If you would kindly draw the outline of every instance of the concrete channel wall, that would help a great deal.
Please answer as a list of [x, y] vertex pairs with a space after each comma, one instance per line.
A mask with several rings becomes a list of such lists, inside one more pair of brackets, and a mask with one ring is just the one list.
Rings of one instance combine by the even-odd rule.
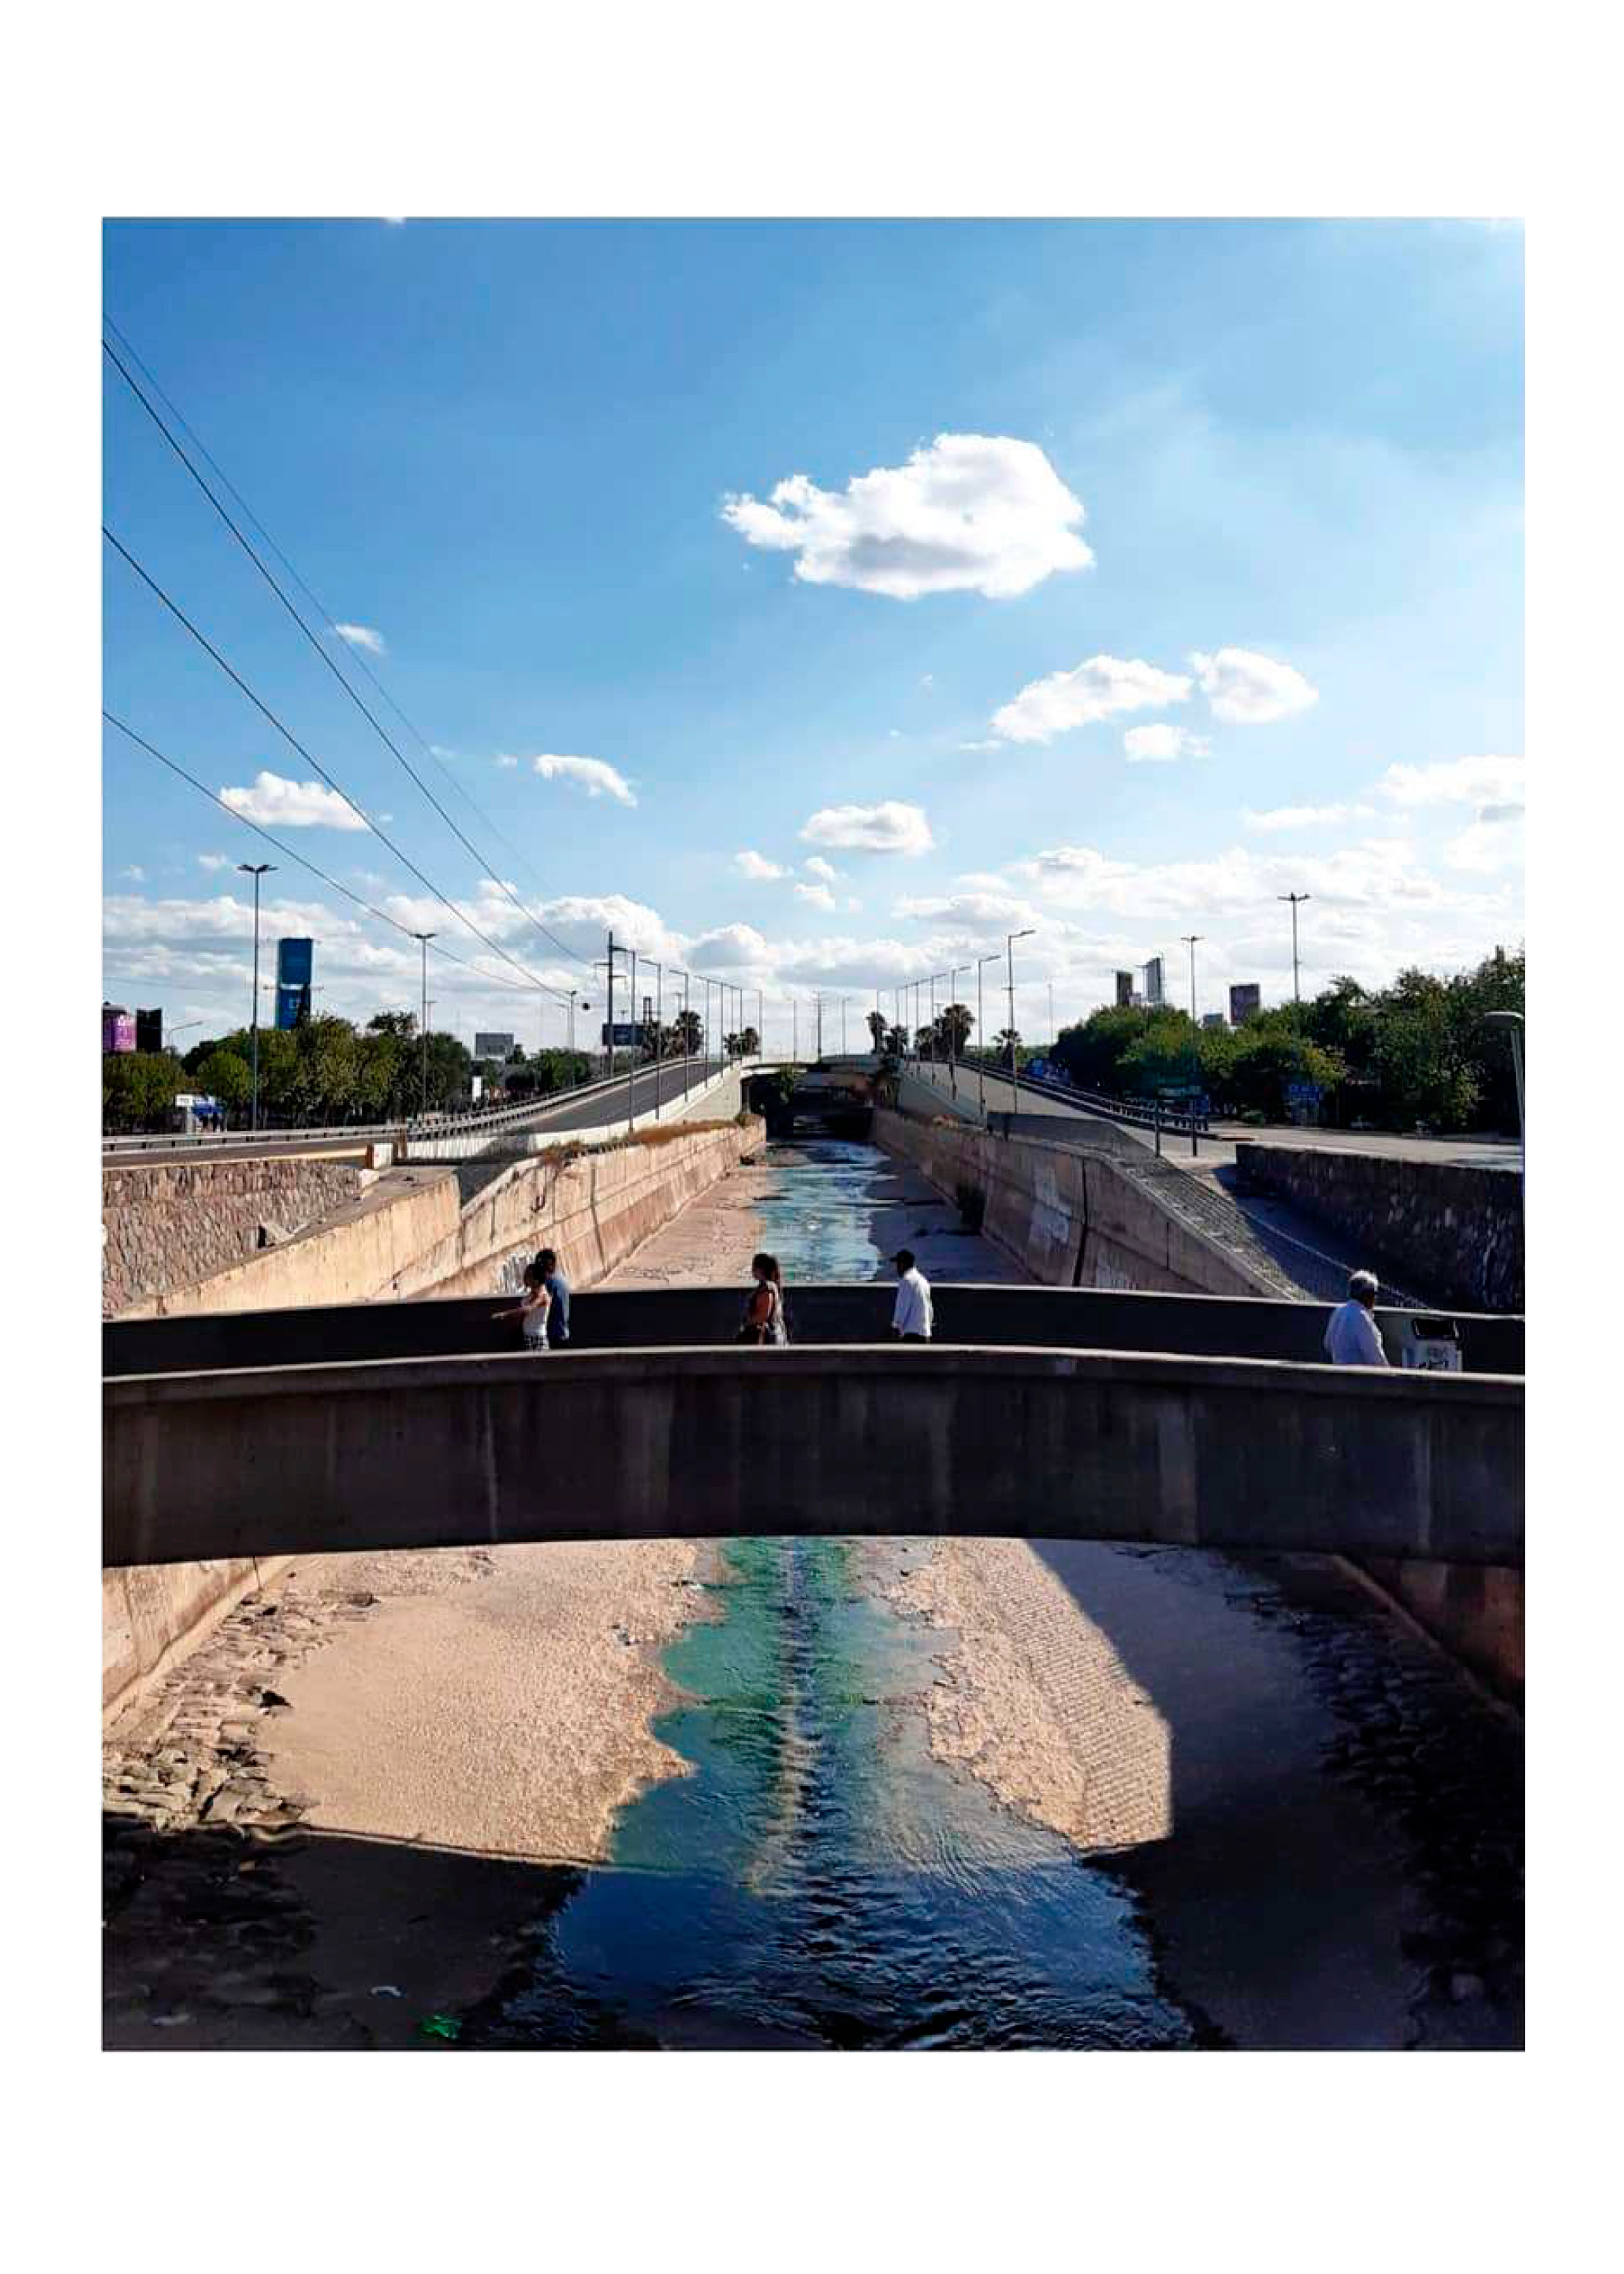
[[988, 1132], [970, 1124], [882, 1110], [875, 1115], [875, 1140], [890, 1153], [912, 1162], [944, 1196], [977, 1193], [983, 1202], [981, 1230], [1043, 1284], [1245, 1296], [1277, 1293], [1241, 1257], [1184, 1223], [1156, 1201], [1154, 1187], [1117, 1164], [1113, 1149], [1121, 1134], [1114, 1129], [1098, 1150]]
[[[762, 1123], [690, 1126], [591, 1152], [560, 1144], [551, 1152], [494, 1166], [488, 1176], [451, 1167], [389, 1171], [309, 1232], [207, 1278], [122, 1311], [123, 1321], [208, 1324], [235, 1314], [281, 1314], [298, 1341], [301, 1322], [313, 1307], [374, 1304], [384, 1310], [398, 1297], [429, 1292], [480, 1296], [488, 1320], [490, 1294], [515, 1284], [523, 1262], [540, 1245], [554, 1246], [571, 1280], [583, 1286], [600, 1277], [764, 1140]], [[195, 1644], [257, 1580], [252, 1564], [209, 1559], [141, 1573], [103, 1570], [103, 1710], [122, 1711], [181, 1652]], [[125, 1175], [226, 1176], [228, 1163], [216, 1168], [108, 1172]], [[258, 1578], [272, 1576], [262, 1558]], [[254, 1166], [332, 1165], [278, 1163]]]
[[102, 1315], [113, 1315], [201, 1281], [256, 1254], [261, 1225], [274, 1226], [282, 1236], [357, 1198], [369, 1178], [360, 1162], [288, 1156], [214, 1163], [207, 1159], [107, 1168], [102, 1172]]
[[1236, 1146], [1237, 1173], [1252, 1189], [1275, 1194], [1357, 1241], [1373, 1260], [1410, 1274], [1410, 1283], [1438, 1290], [1442, 1300], [1486, 1311], [1521, 1311], [1525, 1299], [1522, 1181], [1515, 1170], [1240, 1140]]

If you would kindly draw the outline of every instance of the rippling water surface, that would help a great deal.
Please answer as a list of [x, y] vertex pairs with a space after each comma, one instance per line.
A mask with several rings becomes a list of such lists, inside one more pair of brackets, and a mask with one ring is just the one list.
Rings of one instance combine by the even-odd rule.
[[[592, 1871], [548, 1925], [530, 1978], [479, 2023], [472, 2043], [699, 2046], [1176, 2046], [1192, 2042], [1186, 2020], [1157, 1994], [1149, 1953], [1128, 1899], [1109, 1875], [1083, 1864], [1062, 1839], [1010, 1814], [976, 1781], [930, 1757], [921, 1706], [947, 1637], [894, 1608], [883, 1590], [921, 1553], [907, 1542], [760, 1538], [726, 1542], [707, 1591], [709, 1613], [667, 1649], [663, 1660], [686, 1702], [654, 1726], [692, 1771], [651, 1789], [621, 1814], [609, 1866]], [[781, 1256], [789, 1282], [865, 1277], [881, 1262], [868, 1233], [876, 1186], [895, 1171], [873, 1147], [816, 1142], [777, 1149], [780, 1184], [763, 1206], [763, 1244]]]

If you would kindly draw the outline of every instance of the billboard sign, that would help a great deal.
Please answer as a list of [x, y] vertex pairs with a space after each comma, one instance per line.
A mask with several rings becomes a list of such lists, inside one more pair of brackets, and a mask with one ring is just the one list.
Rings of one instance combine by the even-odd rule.
[[137, 1047], [135, 1020], [125, 1007], [104, 1002], [102, 1005], [102, 1052], [133, 1052]]
[[[617, 1023], [613, 1028], [613, 1048], [630, 1048], [642, 1047], [646, 1031], [642, 1024]], [[606, 1048], [612, 1046], [611, 1029], [605, 1021], [600, 1025], [600, 1044]]]
[[1133, 983], [1135, 975], [1131, 971], [1117, 970], [1115, 975], [1115, 997], [1116, 1007], [1129, 1007], [1132, 1005], [1135, 990]]
[[505, 1060], [509, 1057], [515, 1046], [515, 1035], [510, 1032], [476, 1032], [474, 1055], [478, 1059], [489, 1058]]
[[311, 1007], [311, 983], [313, 967], [313, 942], [308, 938], [283, 938], [278, 941], [275, 1023], [278, 1029], [291, 1029], [309, 1017]]
[[138, 1009], [135, 1014], [136, 1048], [141, 1052], [159, 1052], [163, 1049], [162, 1008]]
[[1231, 1025], [1239, 1027], [1260, 1010], [1260, 985], [1257, 983], [1232, 983], [1229, 989], [1229, 1018]]

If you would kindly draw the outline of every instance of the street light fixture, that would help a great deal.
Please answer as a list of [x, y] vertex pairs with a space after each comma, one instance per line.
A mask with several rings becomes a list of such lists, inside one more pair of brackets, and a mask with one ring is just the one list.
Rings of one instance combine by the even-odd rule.
[[238, 871], [252, 876], [254, 900], [253, 931], [253, 987], [251, 1032], [252, 1066], [251, 1131], [257, 1132], [259, 1078], [258, 1067], [259, 926], [260, 879], [265, 873], [274, 873], [275, 864], [238, 863]]
[[983, 1126], [988, 1122], [985, 1093], [985, 1059], [986, 1047], [983, 1005], [982, 968], [987, 963], [999, 960], [996, 952], [993, 951], [979, 959], [976, 965], [978, 1050], [977, 1060], [979, 1108]]
[[1297, 907], [1309, 901], [1312, 896], [1305, 892], [1300, 893], [1294, 892], [1275, 896], [1278, 900], [1289, 903], [1291, 907], [1294, 992], [1294, 1001], [1300, 1013], [1300, 979], [1298, 956], [1298, 938]]

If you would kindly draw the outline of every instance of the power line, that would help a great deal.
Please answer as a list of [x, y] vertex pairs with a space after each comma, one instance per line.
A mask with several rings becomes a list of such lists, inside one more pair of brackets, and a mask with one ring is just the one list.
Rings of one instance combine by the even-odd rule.
[[538, 978], [482, 930], [403, 852], [271, 710], [105, 523], [102, 534], [145, 584], [291, 747], [318, 773], [389, 850], [458, 921], [533, 986], [561, 1001], [568, 998], [560, 990]]
[[[103, 350], [169, 448], [207, 499], [321, 661], [462, 847], [538, 933], [559, 951], [590, 967], [590, 961], [548, 929], [494, 872], [496, 865], [469, 840], [355, 689], [335, 659], [312, 629], [207, 483], [115, 350], [103, 339]], [[337, 626], [273, 542], [272, 547], [337, 636]], [[367, 674], [376, 687], [380, 685], [369, 669]]]
[[[102, 708], [103, 719], [154, 758], [203, 794], [234, 820], [245, 826], [282, 853], [285, 858], [309, 871], [325, 885], [408, 939], [417, 938], [411, 928], [393, 917], [323, 870], [318, 865], [229, 804], [220, 795], [111, 712]], [[486, 972], [452, 952], [436, 945], [434, 953], [485, 982], [529, 994], [531, 990], [524, 983]]]

